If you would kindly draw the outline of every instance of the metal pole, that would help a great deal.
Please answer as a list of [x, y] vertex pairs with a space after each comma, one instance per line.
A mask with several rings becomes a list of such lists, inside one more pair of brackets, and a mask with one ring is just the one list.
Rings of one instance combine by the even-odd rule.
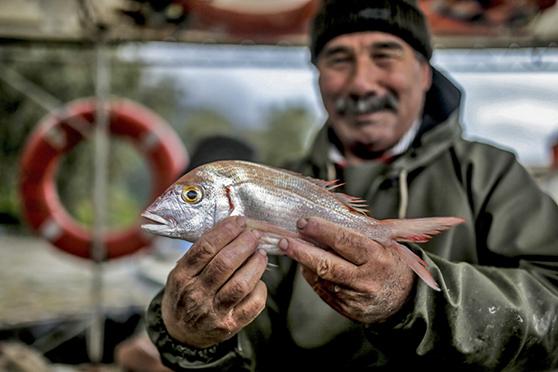
[[108, 174], [109, 134], [108, 98], [109, 92], [109, 60], [102, 33], [96, 47], [97, 63], [96, 88], [96, 99], [97, 103], [94, 144], [95, 171], [94, 186], [94, 220], [93, 243], [91, 249], [91, 256], [94, 262], [92, 277], [92, 291], [91, 296], [93, 303], [93, 317], [89, 335], [89, 356], [92, 363], [101, 363], [103, 358], [104, 334], [105, 318], [103, 308], [103, 263], [106, 257], [106, 249], [103, 239], [106, 223], [106, 217]]
[[30, 81], [16, 71], [0, 64], [0, 79], [29, 98], [52, 115], [69, 125], [81, 134], [84, 138], [88, 139], [90, 135], [90, 124], [81, 117], [64, 118], [64, 111], [63, 113], [64, 104], [57, 98], [39, 86]]

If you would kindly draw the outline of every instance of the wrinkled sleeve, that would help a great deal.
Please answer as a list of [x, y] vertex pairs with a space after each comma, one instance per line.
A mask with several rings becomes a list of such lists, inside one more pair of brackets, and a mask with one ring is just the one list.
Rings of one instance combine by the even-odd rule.
[[152, 301], [147, 311], [146, 320], [148, 333], [151, 340], [157, 348], [161, 356], [161, 359], [164, 365], [177, 372], [202, 370], [207, 371], [253, 371], [252, 349], [248, 340], [242, 331], [231, 339], [225, 342], [206, 349], [195, 349], [179, 343], [171, 338], [166, 329], [162, 320], [161, 310], [161, 306], [164, 290], [162, 290]]
[[523, 167], [513, 161], [498, 174], [490, 176], [493, 182], [485, 183], [473, 178], [468, 182], [471, 199], [476, 207], [477, 248], [480, 264], [451, 262], [430, 253], [426, 253], [416, 246], [442, 290], [438, 292], [432, 290], [421, 282], [417, 283], [415, 301], [410, 304], [404, 318], [395, 324], [387, 324], [377, 327], [368, 327], [368, 336], [374, 344], [381, 345], [384, 352], [394, 358], [399, 354], [414, 355], [421, 358], [421, 363], [430, 361], [438, 367], [447, 366], [455, 370], [496, 371], [558, 371], [558, 208], [552, 199], [541, 191]]

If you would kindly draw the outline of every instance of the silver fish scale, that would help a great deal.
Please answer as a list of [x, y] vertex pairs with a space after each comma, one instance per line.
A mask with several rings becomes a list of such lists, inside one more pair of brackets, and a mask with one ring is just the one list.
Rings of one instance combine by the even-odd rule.
[[[303, 217], [314, 216], [320, 217], [340, 225], [355, 227], [359, 220], [367, 218], [357, 213], [353, 212], [332, 193], [316, 182], [303, 176], [270, 168], [239, 162], [235, 162], [231, 165], [220, 166], [214, 170], [221, 176], [228, 178], [233, 192], [242, 202], [242, 209], [246, 217], [266, 222], [293, 232], [297, 231], [296, 224], [297, 220]], [[366, 221], [368, 228], [370, 222]]]

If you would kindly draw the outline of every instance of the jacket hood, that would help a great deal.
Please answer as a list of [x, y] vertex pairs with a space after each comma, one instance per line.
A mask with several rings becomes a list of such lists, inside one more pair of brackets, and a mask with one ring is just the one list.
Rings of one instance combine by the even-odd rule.
[[437, 122], [443, 122], [447, 120], [452, 113], [459, 109], [462, 96], [461, 90], [442, 73], [432, 66], [432, 85], [426, 96], [424, 108], [424, 115], [427, 115]]
[[423, 134], [427, 132], [436, 126], [447, 121], [451, 115], [459, 112], [462, 97], [462, 93], [460, 89], [442, 73], [432, 66], [432, 86], [426, 94], [423, 115], [423, 122], [415, 140], [420, 140]]

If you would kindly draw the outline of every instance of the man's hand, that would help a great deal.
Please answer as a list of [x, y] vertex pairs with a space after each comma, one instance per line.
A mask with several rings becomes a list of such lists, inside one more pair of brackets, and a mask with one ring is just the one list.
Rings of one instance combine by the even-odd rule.
[[259, 232], [246, 230], [244, 217], [232, 217], [223, 221], [201, 237], [178, 262], [176, 266], [169, 275], [162, 304], [162, 313], [163, 321], [170, 335], [179, 342], [198, 348], [205, 348], [229, 339], [252, 321], [263, 309], [266, 302], [267, 290], [265, 285], [260, 279], [267, 266], [267, 256], [263, 250], [256, 251], [260, 236]]
[[400, 310], [410, 296], [415, 280], [415, 275], [405, 262], [393, 251], [355, 231], [317, 218], [305, 218], [298, 221], [297, 226], [301, 234], [328, 247], [324, 249], [313, 246], [296, 239], [286, 238], [281, 240], [279, 245], [285, 254], [301, 264], [303, 276], [321, 298], [338, 312], [351, 319], [367, 324], [383, 322]]

